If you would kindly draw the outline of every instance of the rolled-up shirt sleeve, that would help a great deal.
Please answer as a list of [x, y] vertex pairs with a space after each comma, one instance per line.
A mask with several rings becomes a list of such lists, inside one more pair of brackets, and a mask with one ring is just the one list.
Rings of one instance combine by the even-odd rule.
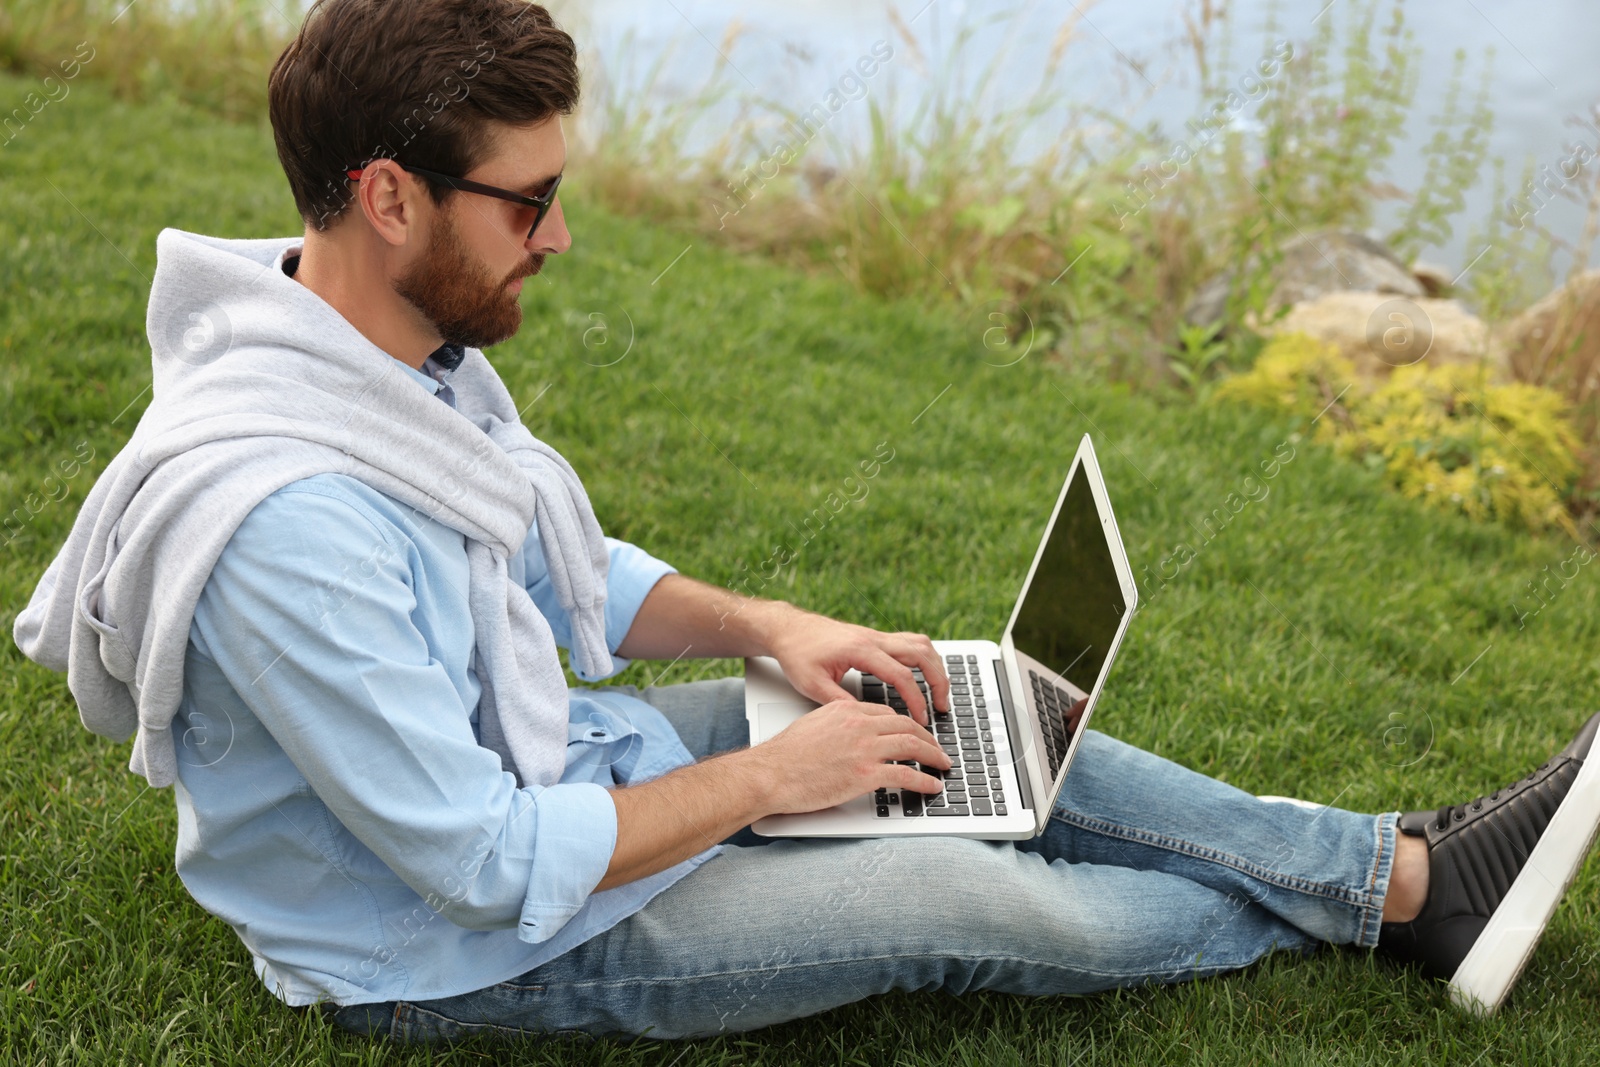
[[296, 766], [308, 786], [346, 829], [437, 912], [461, 927], [484, 930], [516, 927], [521, 940], [537, 943], [552, 937], [583, 905], [606, 872], [616, 840], [616, 812], [608, 789], [586, 781], [520, 788], [495, 753], [479, 744], [461, 695], [412, 619], [418, 605], [411, 581], [417, 551], [402, 531], [347, 500], [308, 488], [270, 495], [248, 515], [221, 554], [194, 617], [207, 654]]
[[[591, 676], [573, 667], [574, 673], [583, 681], [599, 681], [626, 668], [631, 660], [614, 655], [630, 630], [644, 600], [658, 580], [666, 574], [677, 573], [675, 568], [631, 543], [606, 536], [609, 560], [606, 603], [604, 609], [607, 645], [613, 656], [613, 671]], [[536, 522], [525, 540], [521, 554], [524, 568], [523, 584], [536, 605], [549, 622], [558, 645], [570, 649], [572, 640], [570, 619], [558, 599], [549, 576]]]

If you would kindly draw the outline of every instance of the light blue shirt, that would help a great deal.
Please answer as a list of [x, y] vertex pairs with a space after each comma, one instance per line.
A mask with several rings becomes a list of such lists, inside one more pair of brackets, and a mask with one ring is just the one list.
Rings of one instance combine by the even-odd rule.
[[[473, 628], [467, 605], [468, 567], [464, 535], [347, 476], [324, 474], [294, 482], [265, 498], [243, 521], [219, 558], [194, 612], [183, 697], [173, 728], [178, 758], [176, 871], [195, 901], [235, 929], [266, 986], [290, 1005], [432, 999], [470, 992], [517, 976], [615, 925], [721, 849], [718, 845], [649, 878], [595, 893], [616, 845], [616, 812], [606, 785], [642, 781], [694, 761], [668, 722], [651, 705], [620, 693], [570, 689], [567, 769], [557, 785], [519, 787], [496, 753], [479, 743]], [[632, 545], [610, 538], [605, 622], [608, 646], [619, 647], [652, 585], [673, 568]], [[559, 645], [570, 647], [571, 625], [551, 588], [535, 526], [508, 568], [550, 623]], [[427, 374], [401, 366], [437, 396], [449, 373], [431, 362]]]

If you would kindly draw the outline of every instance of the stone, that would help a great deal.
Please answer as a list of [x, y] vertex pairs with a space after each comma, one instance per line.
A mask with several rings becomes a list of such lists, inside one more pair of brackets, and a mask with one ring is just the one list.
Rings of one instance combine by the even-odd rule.
[[1503, 333], [1510, 366], [1521, 380], [1550, 385], [1576, 396], [1593, 393], [1600, 385], [1594, 378], [1600, 371], [1600, 269], [1584, 272], [1531, 306], [1508, 324]]
[[[1281, 246], [1282, 258], [1272, 272], [1274, 288], [1270, 306], [1292, 305], [1310, 301], [1332, 292], [1357, 290], [1420, 298], [1427, 293], [1408, 268], [1383, 244], [1354, 231], [1324, 231], [1308, 235], [1298, 235]], [[1235, 278], [1229, 272], [1205, 282], [1184, 312], [1184, 321], [1193, 326], [1220, 321]]]
[[1421, 297], [1414, 298], [1374, 291], [1346, 291], [1329, 293], [1295, 305], [1286, 316], [1262, 328], [1267, 336], [1299, 331], [1335, 346], [1367, 380], [1386, 377], [1394, 368], [1425, 360], [1429, 363], [1474, 363], [1487, 358], [1491, 367], [1491, 376], [1502, 380], [1508, 377], [1503, 349], [1484, 322], [1455, 301]]
[[1425, 261], [1418, 260], [1411, 265], [1410, 272], [1428, 297], [1439, 297], [1452, 288], [1455, 276], [1447, 267]]

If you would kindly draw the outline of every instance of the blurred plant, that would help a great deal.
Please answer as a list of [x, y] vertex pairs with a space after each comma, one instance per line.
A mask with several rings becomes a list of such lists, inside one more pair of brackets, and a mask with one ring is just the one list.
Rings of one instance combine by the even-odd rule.
[[21, 73], [47, 72], [85, 40], [96, 50], [95, 62], [84, 66], [84, 78], [108, 82], [119, 95], [136, 100], [165, 95], [234, 118], [260, 118], [266, 112], [266, 74], [296, 28], [275, 0], [30, 0], [7, 0], [0, 8], [0, 67]]
[[[1551, 265], [1554, 249], [1552, 242], [1536, 223], [1513, 225], [1502, 206], [1508, 202], [1503, 160], [1495, 159], [1493, 206], [1485, 222], [1469, 231], [1467, 247], [1478, 250], [1467, 272], [1462, 294], [1485, 322], [1497, 327], [1528, 306], [1542, 293], [1548, 292], [1555, 282]], [[1523, 188], [1533, 181], [1534, 168], [1531, 159], [1523, 170]]]
[[[1218, 187], [1222, 196], [1243, 188], [1255, 191], [1255, 207], [1284, 228], [1340, 226], [1361, 229], [1370, 224], [1374, 199], [1396, 192], [1378, 180], [1402, 130], [1416, 86], [1418, 49], [1405, 22], [1403, 1], [1393, 3], [1387, 27], [1376, 28], [1378, 1], [1342, 5], [1344, 43], [1339, 47], [1338, 12], [1319, 22], [1315, 37], [1284, 68], [1281, 85], [1261, 103], [1258, 119], [1263, 127], [1258, 144], [1240, 133], [1230, 137], [1225, 147], [1228, 181]], [[1260, 167], [1251, 167], [1248, 154], [1260, 151]], [[1237, 212], [1244, 205], [1237, 202], [1227, 205]]]
[[1360, 402], [1353, 430], [1335, 446], [1349, 455], [1382, 457], [1388, 478], [1405, 496], [1479, 519], [1491, 517], [1535, 531], [1556, 525], [1575, 538], [1578, 529], [1562, 500], [1579, 468], [1575, 455], [1580, 443], [1567, 418], [1567, 404], [1555, 391], [1524, 383], [1488, 384], [1488, 368], [1462, 365], [1426, 366], [1419, 364], [1397, 369], [1390, 380]]
[[1459, 110], [1466, 65], [1465, 49], [1456, 50], [1453, 71], [1441, 113], [1432, 120], [1436, 132], [1422, 150], [1427, 162], [1422, 182], [1386, 243], [1405, 261], [1410, 262], [1425, 245], [1443, 245], [1453, 234], [1451, 219], [1465, 208], [1465, 191], [1476, 183], [1487, 157], [1488, 140], [1494, 117], [1488, 103], [1494, 52], [1487, 49], [1480, 83], [1470, 114], [1463, 116]]
[[[726, 55], [739, 37], [736, 23], [724, 38], [717, 62], [708, 70], [701, 84], [687, 91], [669, 91], [663, 76], [675, 53], [675, 44], [662, 49], [642, 73], [597, 53], [585, 57], [583, 101], [571, 151], [580, 162], [581, 180], [568, 195], [593, 199], [617, 211], [668, 221], [697, 222], [709, 217], [704, 207], [725, 195], [724, 185], [731, 185], [744, 124], [738, 121], [725, 124], [720, 134], [691, 153], [698, 127], [709, 125], [718, 108], [731, 98]], [[615, 48], [622, 57], [635, 54], [633, 33], [629, 30]]]
[[1317, 439], [1381, 472], [1404, 495], [1441, 509], [1533, 530], [1557, 527], [1576, 537], [1577, 527], [1566, 503], [1577, 471], [1580, 441], [1569, 420], [1567, 402], [1555, 391], [1526, 383], [1490, 384], [1487, 366], [1417, 364], [1397, 369], [1387, 381], [1375, 386], [1356, 379], [1353, 366], [1330, 345], [1301, 334], [1285, 334], [1267, 344], [1253, 369], [1219, 385], [1212, 396], [1217, 401], [1240, 401], [1317, 419]]
[[[1356, 379], [1355, 365], [1330, 344], [1300, 333], [1284, 333], [1276, 336], [1263, 347], [1254, 365], [1248, 372], [1225, 379], [1214, 391], [1212, 399], [1218, 401], [1238, 401], [1286, 412], [1308, 419], [1313, 418], [1347, 395]], [[1318, 426], [1319, 439], [1328, 440], [1336, 431], [1335, 424], [1349, 421], [1347, 414], [1342, 410], [1330, 423]]]
[[1229, 350], [1229, 343], [1221, 338], [1221, 323], [1197, 326], [1182, 324], [1178, 327], [1178, 343], [1168, 348], [1170, 370], [1198, 397], [1204, 399], [1210, 388], [1207, 378], [1208, 372], [1223, 361]]

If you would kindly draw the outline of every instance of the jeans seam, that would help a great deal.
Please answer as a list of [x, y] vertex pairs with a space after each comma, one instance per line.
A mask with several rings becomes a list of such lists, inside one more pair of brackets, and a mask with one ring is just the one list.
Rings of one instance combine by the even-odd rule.
[[[1007, 954], [933, 953], [902, 952], [876, 955], [855, 955], [837, 958], [788, 963], [781, 966], [672, 975], [610, 979], [579, 980], [559, 983], [561, 990], [590, 989], [599, 990], [646, 985], [658, 985], [723, 978], [735, 978], [772, 971], [809, 969], [855, 963], [866, 963], [935, 957], [940, 959], [979, 963], [999, 961], [1034, 966], [1056, 967], [1092, 977], [1117, 981], [1153, 977], [1150, 970], [1106, 971], [1076, 966], [1056, 960]], [[1237, 970], [1241, 964], [1216, 965], [1222, 970]], [[443, 1014], [418, 1003], [417, 1008], [437, 1014]]]
[[396, 1039], [407, 1044], [414, 1043], [410, 1034], [410, 1020], [415, 1016], [429, 1016], [475, 1033], [487, 1031], [507, 1036], [529, 1037], [534, 1036], [545, 1036], [553, 1031], [539, 1030], [493, 1022], [470, 1022], [416, 1003], [406, 1003], [408, 1024], [402, 1028], [406, 1037]]
[[1066, 809], [1058, 809], [1050, 816], [1106, 836], [1166, 849], [1179, 854], [1219, 864], [1248, 877], [1254, 878], [1283, 889], [1362, 908], [1371, 907], [1371, 891], [1364, 892], [1271, 871], [1231, 854], [1197, 845], [1187, 840], [1101, 821]]

